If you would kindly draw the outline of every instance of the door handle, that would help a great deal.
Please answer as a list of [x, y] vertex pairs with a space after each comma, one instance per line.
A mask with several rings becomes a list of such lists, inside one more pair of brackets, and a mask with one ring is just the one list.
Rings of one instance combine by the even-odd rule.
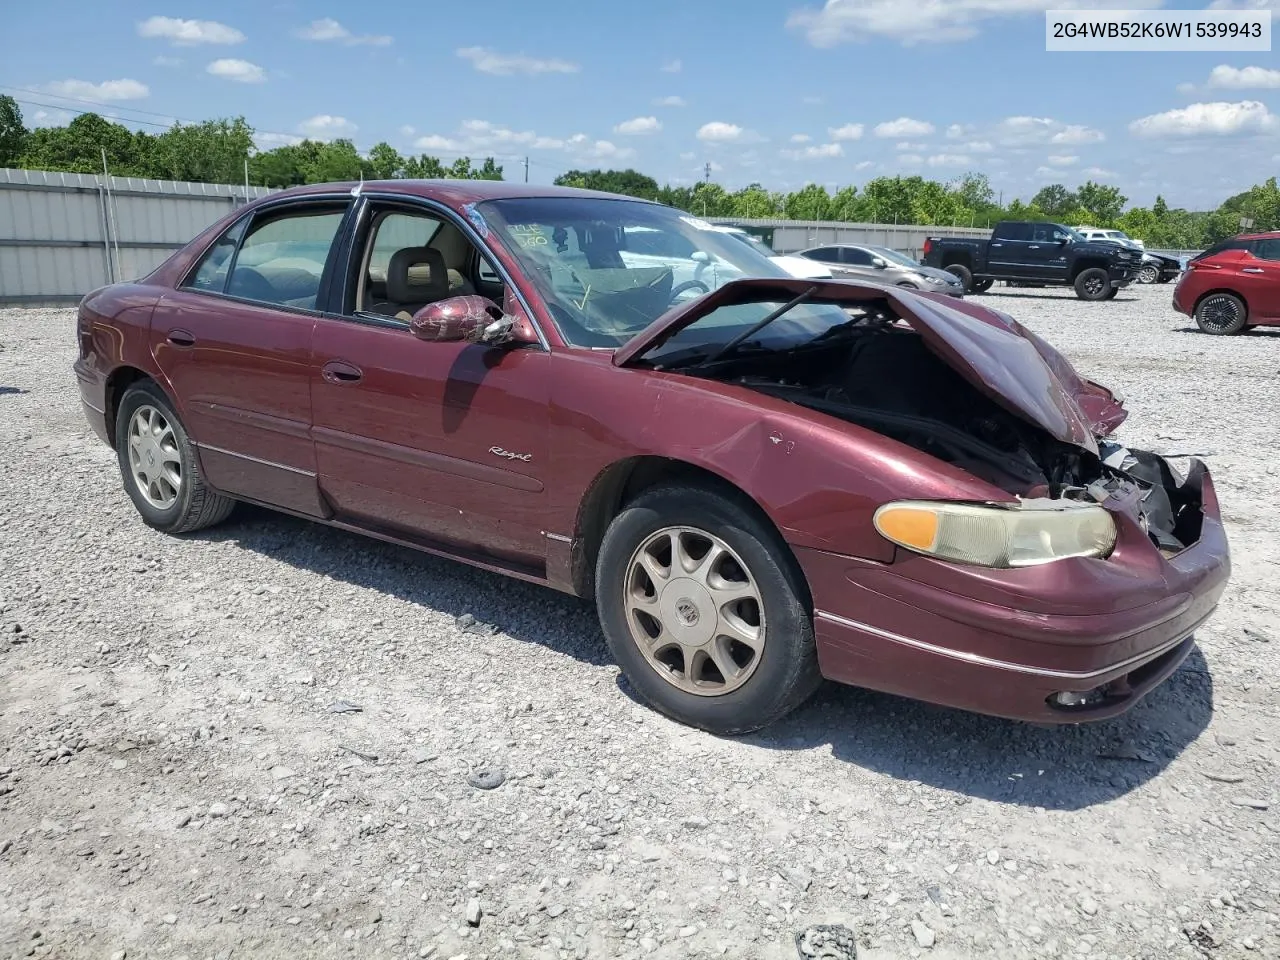
[[1032, 244], [1034, 245], [1030, 245], [1028, 249], [1035, 250], [1041, 249], [1039, 245]]
[[354, 383], [362, 380], [363, 372], [357, 367], [342, 360], [332, 360], [322, 366], [322, 376], [328, 382], [337, 384]]
[[1263, 268], [1255, 268], [1247, 267], [1242, 269], [1242, 273], [1253, 273], [1260, 274], [1265, 272]]
[[1003, 243], [993, 242], [989, 245], [992, 247], [1002, 247]]
[[184, 347], [190, 347], [195, 345], [196, 341], [195, 335], [184, 329], [173, 329], [166, 335], [167, 342], [175, 346]]

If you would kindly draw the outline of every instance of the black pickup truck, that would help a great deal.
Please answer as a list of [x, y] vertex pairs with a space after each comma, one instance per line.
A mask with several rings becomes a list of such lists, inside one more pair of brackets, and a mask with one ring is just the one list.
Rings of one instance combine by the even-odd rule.
[[959, 277], [967, 292], [982, 293], [997, 280], [1048, 285], [1073, 286], [1079, 299], [1094, 301], [1110, 299], [1123, 287], [1135, 279], [1141, 266], [1141, 252], [1130, 250], [1112, 241], [1089, 241], [1071, 228], [1054, 223], [1003, 221], [997, 224], [990, 240], [936, 237], [926, 238], [923, 248], [923, 264], [944, 269]]

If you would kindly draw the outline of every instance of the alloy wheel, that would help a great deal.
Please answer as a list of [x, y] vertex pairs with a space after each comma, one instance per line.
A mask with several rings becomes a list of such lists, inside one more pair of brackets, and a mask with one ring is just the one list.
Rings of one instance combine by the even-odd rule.
[[1200, 311], [1201, 322], [1206, 326], [1216, 330], [1226, 330], [1231, 328], [1238, 320], [1240, 316], [1240, 308], [1235, 298], [1224, 296], [1212, 296], [1202, 304]]
[[722, 540], [697, 528], [672, 525], [650, 534], [631, 555], [623, 587], [623, 601], [631, 636], [649, 665], [664, 679], [682, 691], [699, 696], [721, 696], [739, 688], [754, 674], [763, 653], [766, 636], [763, 604], [759, 587], [739, 555]]
[[1090, 277], [1085, 280], [1084, 287], [1087, 294], [1092, 297], [1100, 296], [1103, 291], [1105, 286], [1104, 281], [1100, 278], [1096, 277]]
[[176, 436], [172, 425], [162, 411], [153, 406], [144, 404], [136, 409], [131, 419], [128, 434], [128, 455], [132, 476], [139, 490], [148, 503], [160, 510], [169, 509], [176, 501], [182, 488], [182, 464]]
[[1139, 281], [1145, 284], [1153, 284], [1157, 282], [1159, 278], [1159, 271], [1157, 267], [1150, 264], [1142, 268], [1138, 277]]

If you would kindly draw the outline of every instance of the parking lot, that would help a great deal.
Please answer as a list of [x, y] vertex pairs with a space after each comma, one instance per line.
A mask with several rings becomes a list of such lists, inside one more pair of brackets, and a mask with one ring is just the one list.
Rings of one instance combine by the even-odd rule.
[[1060, 348], [1084, 374], [1124, 393], [1131, 414], [1119, 437], [1137, 448], [1204, 456], [1213, 472], [1233, 549], [1233, 583], [1184, 668], [1123, 719], [1080, 727], [1043, 728], [949, 711], [849, 688], [828, 687], [803, 710], [759, 735], [724, 741], [677, 725], [633, 702], [604, 649], [592, 607], [549, 591], [258, 509], [241, 508], [227, 525], [179, 539], [145, 528], [121, 487], [114, 454], [88, 433], [72, 377], [74, 309], [0, 311], [0, 957], [360, 956], [458, 958], [796, 957], [795, 933], [814, 923], [842, 923], [857, 932], [863, 958], [1128, 958], [1280, 956], [1280, 327], [1228, 338], [1206, 336], [1170, 308], [1171, 285], [1129, 288], [1111, 302], [1081, 303], [1067, 290], [997, 288], [977, 300], [1010, 313]]

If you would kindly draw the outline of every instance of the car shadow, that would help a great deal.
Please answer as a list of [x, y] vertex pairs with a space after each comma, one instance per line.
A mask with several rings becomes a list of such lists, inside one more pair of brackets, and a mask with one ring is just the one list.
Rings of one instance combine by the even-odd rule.
[[[800, 710], [758, 733], [737, 739], [751, 746], [783, 752], [828, 749], [834, 758], [908, 784], [919, 783], [953, 794], [957, 803], [972, 799], [1059, 810], [1077, 810], [1118, 798], [1157, 776], [1205, 730], [1213, 713], [1213, 682], [1203, 655], [1196, 648], [1177, 672], [1121, 717], [1089, 724], [1053, 726], [1022, 723], [944, 708], [829, 682]], [[189, 536], [216, 542], [229, 542], [311, 573], [372, 590], [456, 617], [467, 614], [502, 631], [494, 642], [534, 643], [597, 667], [612, 663], [591, 604], [556, 591], [266, 509], [241, 504], [229, 522]], [[621, 674], [616, 685], [630, 700], [641, 701]]]
[[[1044, 300], [1077, 300], [1076, 295], [1067, 288], [1063, 288], [1064, 293], [1053, 293], [999, 292], [990, 291], [982, 294], [968, 294], [967, 298], [992, 297], [1000, 299], [1019, 300], [1037, 299]], [[1111, 301], [1093, 301], [1098, 303], [1135, 302], [1140, 298], [1118, 294]]]
[[[1249, 326], [1235, 334], [1227, 335], [1226, 339], [1239, 338], [1243, 337], [1268, 338], [1280, 337], [1280, 326]], [[1185, 334], [1193, 334], [1204, 337], [1213, 336], [1203, 332], [1196, 325], [1173, 327], [1173, 332]]]

